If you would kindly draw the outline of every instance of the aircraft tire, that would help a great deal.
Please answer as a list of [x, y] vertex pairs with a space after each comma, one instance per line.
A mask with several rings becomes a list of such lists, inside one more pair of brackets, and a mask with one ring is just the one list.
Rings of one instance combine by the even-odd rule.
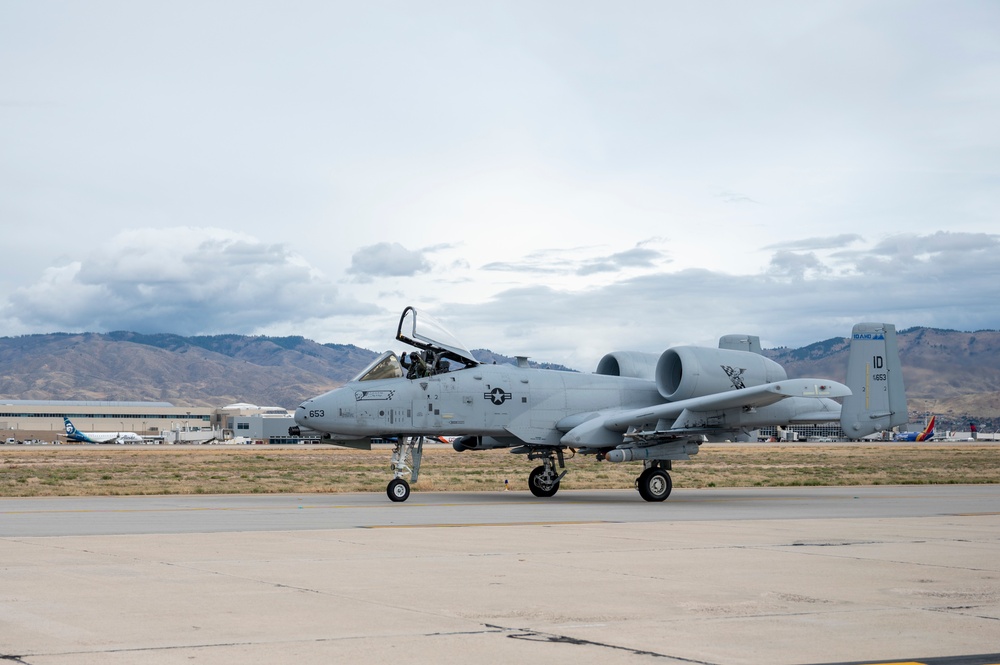
[[651, 468], [644, 471], [637, 480], [637, 487], [640, 494], [643, 499], [650, 502], [660, 502], [665, 500], [670, 494], [672, 490], [672, 482], [669, 474], [661, 468]]
[[402, 478], [395, 478], [387, 484], [387, 494], [390, 500], [394, 502], [402, 502], [407, 500], [410, 494], [410, 488], [408, 483]]
[[545, 472], [545, 466], [539, 466], [530, 472], [528, 482], [529, 488], [532, 494], [537, 497], [544, 498], [550, 497], [556, 494], [559, 488], [559, 481], [555, 482], [551, 487], [547, 488], [536, 482], [536, 478]]

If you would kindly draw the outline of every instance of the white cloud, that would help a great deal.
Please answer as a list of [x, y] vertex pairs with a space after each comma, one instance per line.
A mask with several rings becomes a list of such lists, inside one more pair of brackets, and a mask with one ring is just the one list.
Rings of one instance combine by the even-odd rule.
[[783, 250], [775, 253], [772, 258], [767, 272], [776, 276], [781, 275], [801, 280], [808, 276], [814, 276], [818, 273], [826, 273], [831, 271], [813, 252], [799, 253]]
[[384, 242], [361, 248], [354, 253], [350, 266], [346, 272], [357, 276], [359, 280], [367, 281], [377, 277], [402, 277], [415, 275], [429, 271], [431, 267], [424, 255], [424, 251], [407, 249], [401, 244], [394, 242]]
[[814, 250], [837, 249], [849, 246], [855, 243], [863, 241], [862, 235], [854, 234], [842, 234], [836, 236], [809, 238], [789, 240], [767, 245], [762, 249], [769, 250]]
[[102, 331], [121, 329], [143, 332], [171, 332], [185, 334], [217, 332], [253, 333], [280, 321], [297, 321], [370, 311], [374, 309], [340, 298], [334, 285], [283, 245], [263, 243], [247, 235], [219, 229], [181, 228], [129, 230], [109, 240], [108, 244], [67, 265], [47, 269], [38, 282], [15, 290], [8, 298], [5, 314], [31, 330]]

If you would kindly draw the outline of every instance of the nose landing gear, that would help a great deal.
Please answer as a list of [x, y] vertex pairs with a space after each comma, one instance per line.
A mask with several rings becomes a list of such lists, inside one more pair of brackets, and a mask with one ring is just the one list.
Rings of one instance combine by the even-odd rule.
[[422, 455], [424, 437], [399, 437], [394, 447], [389, 469], [393, 471], [394, 477], [388, 484], [386, 490], [388, 498], [394, 502], [404, 502], [410, 497], [410, 487], [404, 476], [410, 473], [410, 483], [417, 483]]
[[410, 487], [406, 480], [402, 478], [395, 478], [389, 482], [386, 490], [389, 499], [395, 502], [401, 502], [406, 500], [410, 494]]

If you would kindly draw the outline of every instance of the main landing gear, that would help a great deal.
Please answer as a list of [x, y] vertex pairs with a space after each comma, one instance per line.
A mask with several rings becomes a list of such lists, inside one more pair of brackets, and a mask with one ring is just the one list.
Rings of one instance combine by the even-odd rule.
[[416, 483], [418, 479], [420, 463], [421, 463], [424, 437], [404, 437], [400, 436], [397, 440], [393, 450], [390, 467], [395, 477], [387, 485], [386, 492], [390, 500], [394, 502], [404, 502], [410, 497], [410, 487], [404, 476], [410, 473], [410, 482]]
[[670, 495], [672, 488], [672, 481], [667, 471], [670, 467], [670, 460], [666, 461], [646, 461], [644, 470], [636, 479], [636, 488], [643, 499], [650, 502], [662, 502]]
[[543, 460], [543, 464], [537, 467], [530, 472], [528, 479], [528, 486], [533, 495], [537, 497], [551, 497], [557, 493], [561, 479], [566, 475], [566, 471], [558, 472], [556, 466], [558, 460], [558, 467], [565, 469], [563, 450], [548, 448], [530, 451], [527, 456], [529, 460], [539, 459]]

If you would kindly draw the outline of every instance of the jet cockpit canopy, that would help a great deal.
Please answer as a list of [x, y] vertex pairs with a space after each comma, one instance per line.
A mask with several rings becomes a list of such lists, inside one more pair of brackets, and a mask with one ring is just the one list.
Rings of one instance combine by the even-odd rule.
[[441, 324], [431, 316], [409, 305], [402, 313], [397, 331], [396, 339], [400, 341], [430, 352], [469, 367], [479, 364], [470, 351], [450, 332]]

